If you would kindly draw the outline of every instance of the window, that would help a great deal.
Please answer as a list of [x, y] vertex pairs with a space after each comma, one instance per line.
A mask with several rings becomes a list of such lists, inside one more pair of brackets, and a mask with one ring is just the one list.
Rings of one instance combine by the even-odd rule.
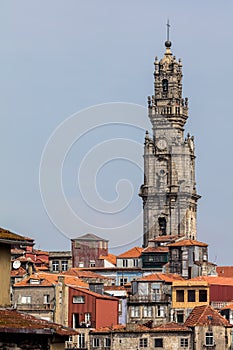
[[199, 290], [199, 302], [207, 302], [207, 290]]
[[139, 307], [137, 306], [132, 306], [131, 309], [131, 317], [139, 317]]
[[184, 321], [184, 312], [182, 311], [177, 311], [177, 323], [183, 323]]
[[176, 302], [184, 302], [184, 290], [177, 290], [176, 293]]
[[53, 260], [52, 263], [52, 270], [55, 271], [59, 271], [59, 261], [57, 260]]
[[84, 262], [79, 262], [79, 267], [84, 267]]
[[120, 285], [121, 286], [122, 286], [128, 282], [128, 279], [126, 278], [121, 278], [119, 279]]
[[31, 278], [29, 282], [31, 283], [29, 284], [34, 284], [32, 285], [37, 284], [37, 285], [40, 284], [41, 280], [40, 282], [40, 279], [33, 279]]
[[206, 332], [206, 337], [205, 335], [206, 342], [206, 346], [210, 346], [214, 345], [214, 343], [213, 332]]
[[118, 305], [118, 312], [121, 316], [122, 312], [122, 300], [119, 300]]
[[89, 326], [87, 327], [91, 326], [91, 313], [85, 313], [84, 317], [86, 326]]
[[165, 317], [165, 307], [163, 306], [158, 305], [157, 310], [157, 316], [160, 317]]
[[106, 348], [111, 347], [111, 339], [109, 338], [105, 338], [104, 341], [104, 346], [105, 348], [108, 347]]
[[68, 269], [68, 261], [66, 260], [62, 260], [62, 271], [67, 271]]
[[95, 337], [93, 339], [93, 347], [99, 347], [100, 345], [100, 339]]
[[84, 296], [73, 296], [73, 303], [74, 303], [77, 304], [75, 303], [80, 304], [85, 303]]
[[44, 296], [44, 304], [49, 304], [50, 300], [50, 295], [46, 294]]
[[86, 334], [82, 333], [78, 335], [78, 348], [84, 348], [85, 346], [85, 335]]
[[155, 338], [154, 343], [154, 347], [157, 348], [163, 348], [163, 338]]
[[189, 347], [188, 346], [188, 338], [181, 338], [180, 341], [180, 347], [185, 348]]
[[163, 79], [162, 84], [163, 92], [167, 92], [168, 90], [168, 80], [167, 79]]
[[21, 299], [21, 303], [24, 304], [31, 304], [32, 299], [31, 296], [22, 296]]
[[195, 290], [188, 290], [188, 302], [195, 302]]
[[138, 267], [138, 259], [134, 259], [133, 262], [134, 267]]
[[62, 291], [59, 291], [59, 304], [62, 304], [62, 300], [63, 294], [62, 296]]
[[143, 311], [143, 316], [146, 317], [152, 317], [152, 306], [144, 306]]
[[74, 328], [78, 328], [79, 326], [79, 314], [77, 313], [73, 313], [72, 316], [72, 327]]
[[163, 235], [166, 235], [166, 219], [162, 217], [163, 218], [159, 218], [158, 220], [160, 233]]
[[128, 267], [128, 260], [127, 259], [123, 259], [123, 262], [122, 260], [123, 267]]
[[144, 348], [148, 346], [148, 339], [146, 338], [143, 338], [139, 339], [139, 346], [140, 348]]
[[90, 260], [90, 264], [89, 262], [90, 267], [95, 267], [95, 260]]

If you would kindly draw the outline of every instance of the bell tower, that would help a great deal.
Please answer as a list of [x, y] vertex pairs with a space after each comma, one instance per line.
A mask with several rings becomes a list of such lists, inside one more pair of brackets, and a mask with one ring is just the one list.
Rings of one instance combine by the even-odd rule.
[[169, 23], [164, 57], [159, 61], [156, 56], [154, 64], [155, 68], [154, 73], [154, 95], [148, 98], [148, 115], [152, 124], [152, 135], [146, 132], [144, 148], [144, 183], [141, 187], [139, 195], [141, 196], [143, 201], [144, 221], [144, 235], [143, 246], [146, 247], [149, 240], [161, 235], [173, 235], [182, 236], [196, 240], [197, 201], [201, 197], [196, 193], [195, 170], [195, 158], [194, 137], [189, 134], [184, 138], [184, 128], [188, 115], [188, 98], [183, 98], [182, 93], [182, 64], [180, 58], [177, 62], [171, 51], [171, 43], [169, 40]]

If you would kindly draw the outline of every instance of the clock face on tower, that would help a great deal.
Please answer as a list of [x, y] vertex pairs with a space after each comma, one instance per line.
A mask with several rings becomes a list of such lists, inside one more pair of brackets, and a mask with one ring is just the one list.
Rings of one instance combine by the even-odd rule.
[[163, 150], [167, 147], [167, 143], [165, 139], [161, 138], [163, 139], [159, 139], [157, 142], [157, 146], [159, 150]]

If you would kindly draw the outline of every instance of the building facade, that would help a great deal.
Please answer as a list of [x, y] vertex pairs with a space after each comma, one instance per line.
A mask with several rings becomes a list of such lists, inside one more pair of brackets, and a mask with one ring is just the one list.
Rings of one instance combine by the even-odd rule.
[[186, 138], [184, 136], [184, 128], [188, 115], [188, 98], [183, 99], [182, 92], [182, 65], [181, 60], [177, 61], [171, 50], [171, 42], [167, 40], [165, 43], [166, 51], [164, 57], [159, 61], [155, 57], [154, 86], [154, 96], [148, 98], [148, 112], [150, 120], [152, 124], [153, 135], [149, 136], [146, 132], [144, 152], [144, 183], [141, 187], [139, 195], [142, 197], [144, 210], [144, 247], [148, 246], [148, 240], [161, 235], [173, 235], [184, 236], [192, 239], [196, 239], [196, 228], [197, 202], [200, 197], [196, 192], [195, 171], [195, 159], [194, 138], [188, 134]]

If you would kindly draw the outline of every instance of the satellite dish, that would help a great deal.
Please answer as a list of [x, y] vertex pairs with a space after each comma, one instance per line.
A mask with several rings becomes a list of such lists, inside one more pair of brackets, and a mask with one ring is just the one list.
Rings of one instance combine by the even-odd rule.
[[13, 263], [13, 267], [14, 269], [18, 269], [21, 265], [20, 261], [19, 260], [15, 260]]

